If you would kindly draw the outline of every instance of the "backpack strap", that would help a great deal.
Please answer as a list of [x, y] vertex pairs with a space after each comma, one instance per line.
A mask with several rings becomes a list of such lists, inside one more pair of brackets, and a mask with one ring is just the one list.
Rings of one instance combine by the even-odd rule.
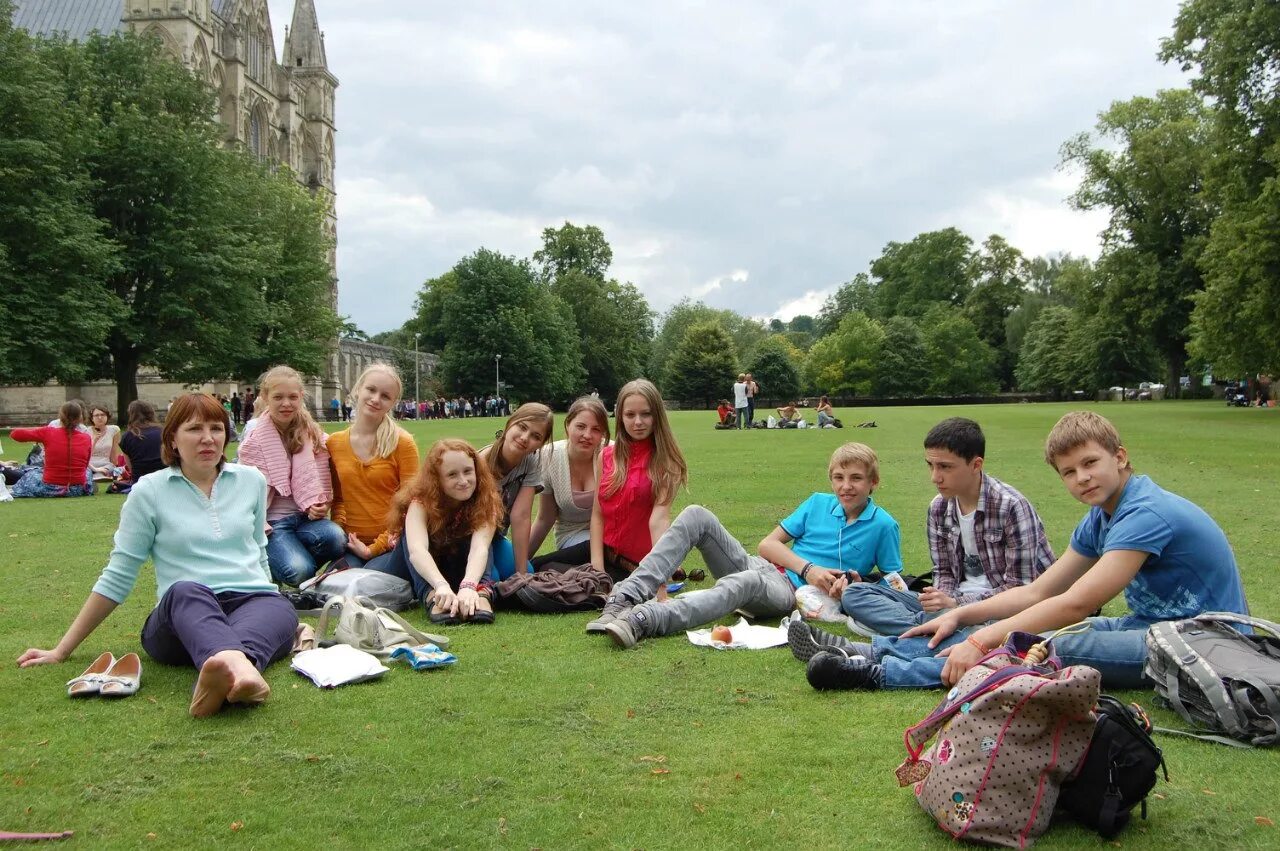
[[[1216, 716], [1230, 734], [1243, 737], [1246, 723], [1236, 708], [1228, 703], [1219, 677], [1186, 641], [1178, 628], [1178, 622], [1159, 623], [1151, 628], [1158, 640], [1163, 642], [1174, 657], [1176, 665], [1164, 673], [1164, 683], [1173, 707], [1189, 724], [1198, 724], [1186, 708], [1180, 695], [1179, 675], [1182, 671], [1193, 680], [1212, 707]], [[1200, 621], [1199, 617], [1189, 620]]]
[[1213, 623], [1234, 623], [1246, 625], [1269, 633], [1276, 638], [1280, 638], [1280, 624], [1263, 619], [1231, 612], [1205, 612], [1181, 622], [1192, 621], [1206, 624]]
[[340, 617], [340, 613], [344, 600], [340, 595], [335, 595], [326, 602], [321, 611], [318, 624], [316, 630], [317, 647], [320, 641], [325, 640], [327, 636], [330, 613], [334, 612], [334, 618]]
[[1252, 749], [1252, 745], [1242, 741], [1212, 734], [1205, 734], [1157, 726], [1153, 726], [1152, 730], [1165, 734], [1176, 735], [1203, 741], [1222, 744], [1241, 749]]
[[[966, 694], [944, 701], [927, 717], [917, 724], [907, 729], [904, 734], [904, 740], [911, 759], [917, 759], [924, 750], [924, 746], [937, 730], [965, 704], [983, 694], [996, 688], [1004, 682], [1022, 674], [1031, 674], [1043, 677], [1043, 672], [1021, 665], [1008, 665], [993, 672]], [[987, 656], [977, 664], [982, 664], [993, 657], [1007, 654], [1003, 647]]]

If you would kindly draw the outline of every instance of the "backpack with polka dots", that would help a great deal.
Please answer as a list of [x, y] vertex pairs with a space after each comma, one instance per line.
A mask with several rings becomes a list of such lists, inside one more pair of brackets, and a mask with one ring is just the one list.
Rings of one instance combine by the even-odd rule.
[[1061, 784], [1070, 776], [1086, 753], [1096, 724], [1093, 710], [1099, 696], [1101, 677], [1097, 670], [1083, 666], [1063, 667], [1044, 638], [1024, 633], [1012, 633], [1003, 646], [990, 653], [964, 675], [934, 712], [904, 733], [908, 759], [896, 770], [900, 785], [912, 785], [919, 803], [947, 833], [956, 838], [1020, 848], [1029, 846], [1049, 826]]

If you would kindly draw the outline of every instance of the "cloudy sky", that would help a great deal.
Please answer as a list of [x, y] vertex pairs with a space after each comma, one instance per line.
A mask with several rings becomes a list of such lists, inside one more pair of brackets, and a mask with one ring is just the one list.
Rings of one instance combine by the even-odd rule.
[[[524, 258], [539, 247], [541, 229], [568, 221], [602, 227], [615, 252], [611, 276], [634, 282], [659, 312], [686, 295], [762, 318], [816, 312], [827, 293], [869, 265], [886, 243], [954, 224], [977, 241], [998, 232], [1029, 255], [1063, 252], [1096, 255], [1100, 216], [1071, 211], [1064, 202], [1076, 180], [1057, 168], [1059, 146], [1113, 101], [1183, 84], [1183, 75], [1154, 57], [1176, 14], [1177, 0], [1032, 0], [925, 2], [624, 2], [454, 3], [393, 0], [315, 0], [332, 70], [339, 79], [337, 153], [340, 309], [369, 334], [397, 327], [408, 318], [418, 287], [481, 246]], [[292, 0], [269, 0], [278, 44], [292, 16]]]

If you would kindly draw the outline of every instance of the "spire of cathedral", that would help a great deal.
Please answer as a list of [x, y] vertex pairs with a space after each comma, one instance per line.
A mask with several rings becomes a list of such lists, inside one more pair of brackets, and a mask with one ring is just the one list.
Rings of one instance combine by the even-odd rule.
[[320, 30], [313, 0], [296, 0], [291, 25], [287, 31], [284, 48], [284, 64], [290, 68], [327, 68], [327, 59], [325, 51], [323, 34]]

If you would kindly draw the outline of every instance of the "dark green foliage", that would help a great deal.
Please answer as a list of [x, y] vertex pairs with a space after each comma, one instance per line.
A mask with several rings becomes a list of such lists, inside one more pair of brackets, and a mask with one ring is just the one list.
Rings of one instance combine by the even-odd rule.
[[653, 333], [652, 314], [644, 297], [633, 284], [597, 278], [575, 269], [559, 273], [549, 289], [570, 308], [581, 347], [587, 387], [594, 388], [605, 398], [613, 397], [623, 384], [641, 375], [648, 359]]
[[953, 226], [942, 230], [922, 233], [907, 243], [891, 242], [871, 265], [871, 274], [875, 281], [874, 293], [875, 317], [882, 318], [899, 315], [922, 316], [935, 304], [958, 306], [963, 304], [973, 286], [973, 248], [971, 239]]
[[99, 282], [117, 266], [116, 251], [89, 206], [90, 179], [79, 153], [84, 133], [74, 114], [63, 107], [65, 92], [59, 75], [42, 60], [30, 38], [11, 24], [12, 8], [8, 2], [0, 2], [0, 153], [0, 318], [0, 381], [39, 384], [52, 376], [64, 380], [82, 379], [98, 361], [106, 335], [124, 308]]
[[544, 246], [533, 254], [533, 262], [539, 269], [545, 281], [549, 282], [570, 271], [578, 272], [589, 277], [603, 280], [612, 260], [612, 250], [601, 229], [591, 224], [581, 228], [567, 221], [559, 228], [545, 228], [542, 233]]
[[749, 364], [746, 371], [751, 373], [754, 379], [761, 386], [761, 396], [773, 399], [796, 399], [800, 394], [800, 380], [796, 365], [793, 359], [794, 348], [782, 335], [775, 335], [767, 338], [757, 346], [754, 358]]
[[[233, 375], [252, 375], [271, 363], [287, 362], [305, 372], [319, 372], [340, 325], [332, 307], [332, 274], [325, 258], [331, 246], [323, 231], [327, 199], [310, 197], [286, 172], [274, 173], [244, 153], [222, 149], [213, 93], [149, 38], [124, 34], [72, 43], [9, 38], [7, 54], [23, 72], [1, 77], [4, 81], [40, 78], [32, 102], [41, 108], [40, 123], [6, 125], [17, 137], [9, 151], [44, 152], [43, 172], [25, 166], [14, 175], [28, 182], [24, 195], [51, 200], [40, 233], [29, 232], [35, 251], [58, 252], [58, 263], [44, 263], [58, 280], [46, 286], [50, 303], [41, 311], [23, 288], [40, 282], [36, 274], [8, 292], [19, 301], [8, 308], [24, 318], [28, 339], [61, 347], [42, 361], [22, 354], [0, 361], [18, 366], [25, 380], [109, 373], [116, 379], [120, 410], [136, 396], [136, 375], [140, 366], [154, 366], [164, 377], [192, 383]], [[2, 202], [4, 222], [31, 216], [34, 211]], [[30, 249], [6, 252], [9, 269], [30, 261]], [[79, 205], [78, 217], [67, 215], [69, 202]], [[47, 159], [57, 144], [61, 159]], [[62, 344], [69, 331], [77, 338]]]
[[998, 386], [993, 372], [995, 353], [979, 336], [973, 323], [957, 311], [937, 305], [922, 320], [922, 332], [929, 375], [928, 392], [933, 395], [949, 396], [978, 395], [994, 392]]
[[922, 396], [929, 390], [929, 378], [926, 349], [923, 336], [917, 324], [907, 317], [892, 317], [883, 323], [884, 334], [873, 374], [872, 395], [885, 398]]
[[669, 377], [662, 389], [665, 397], [683, 400], [697, 400], [708, 404], [727, 395], [736, 377], [737, 354], [732, 339], [724, 328], [715, 321], [707, 321], [689, 326], [672, 356], [668, 369]]
[[562, 403], [583, 391], [582, 358], [570, 308], [535, 277], [528, 263], [483, 248], [458, 262], [452, 271], [454, 285], [442, 288], [440, 321], [445, 340], [442, 355], [445, 386], [452, 390], [483, 393], [495, 384], [495, 355], [501, 355], [501, 378], [516, 399]]

